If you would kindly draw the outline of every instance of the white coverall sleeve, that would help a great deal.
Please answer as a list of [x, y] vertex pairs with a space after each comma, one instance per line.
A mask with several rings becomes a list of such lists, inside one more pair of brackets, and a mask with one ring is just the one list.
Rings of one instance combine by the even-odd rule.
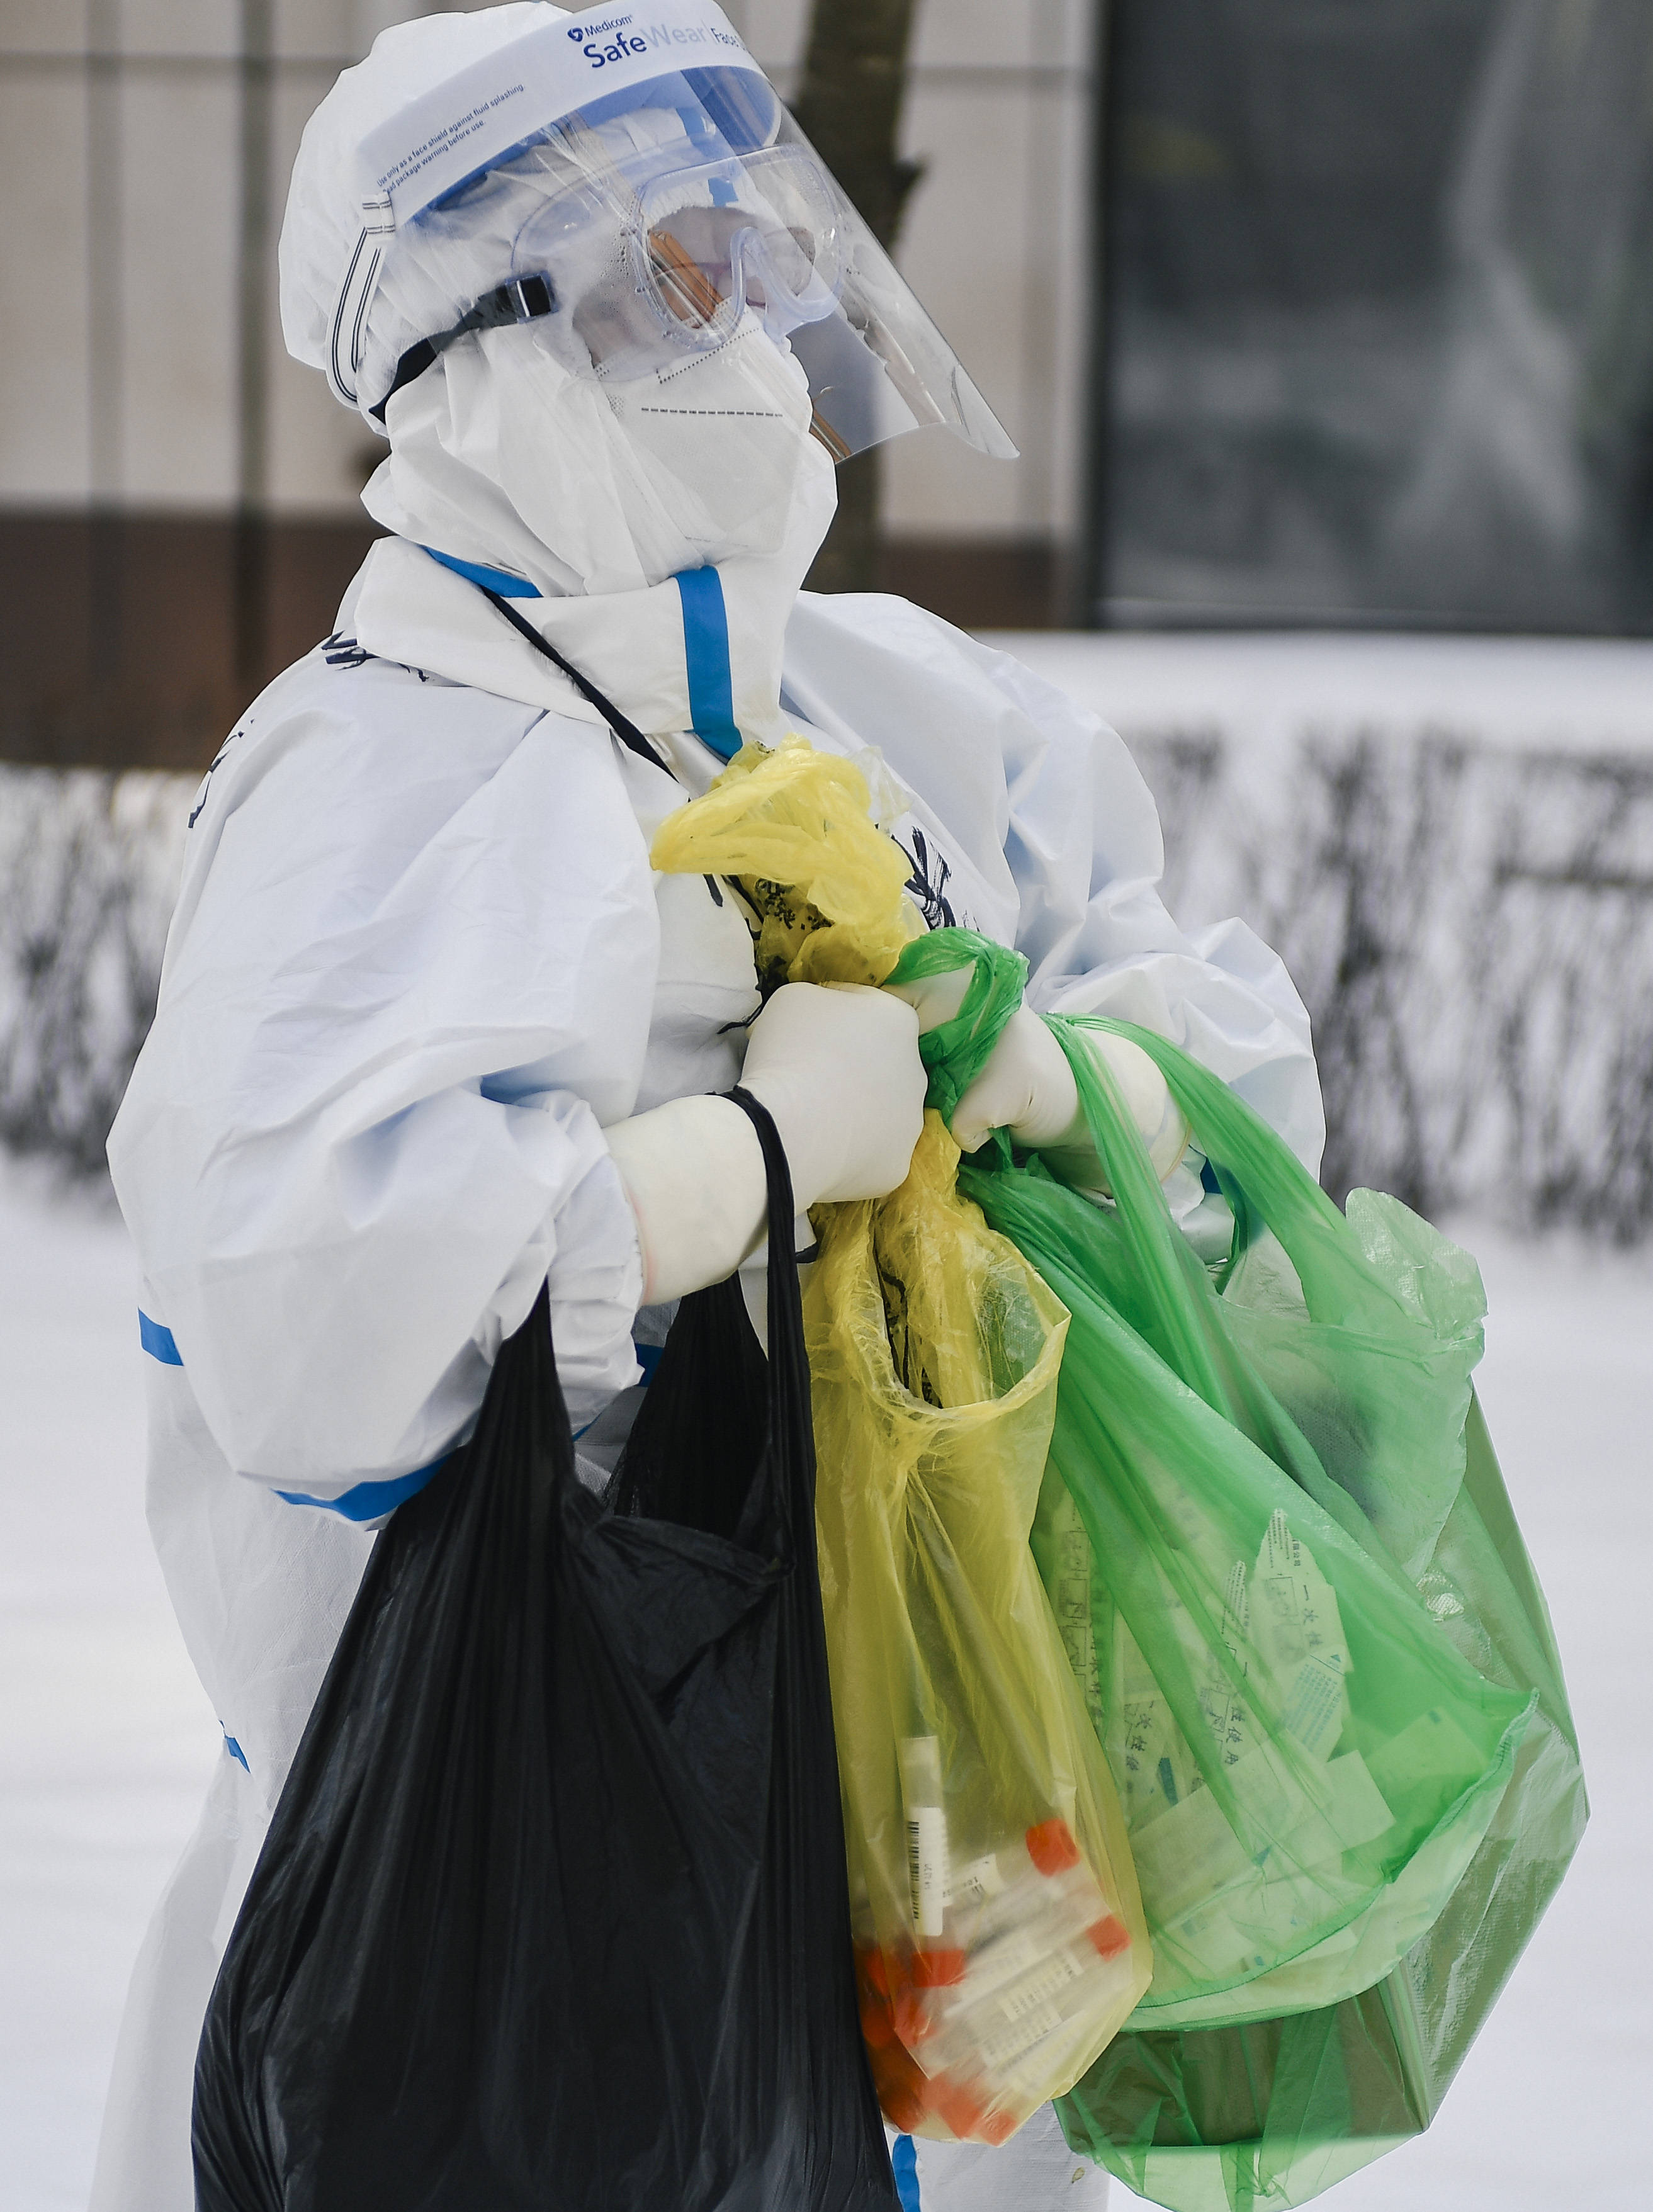
[[123, 1211], [208, 1427], [233, 1467], [267, 1485], [319, 1500], [428, 1465], [466, 1431], [501, 1337], [520, 1323], [549, 1274], [558, 1366], [574, 1413], [635, 1377], [629, 1331], [641, 1286], [635, 1227], [600, 1127], [631, 1112], [643, 1061], [659, 944], [647, 855], [605, 732], [381, 663], [330, 671], [313, 656], [270, 687], [220, 757], [198, 802], [156, 1015], [110, 1142], [110, 1160]]
[[1040, 1012], [1098, 1014], [1132, 1022], [1172, 1040], [1224, 1080], [1279, 1132], [1312, 1172], [1317, 1172], [1325, 1139], [1324, 1115], [1308, 1014], [1283, 963], [1243, 921], [1230, 919], [1189, 935], [1171, 921], [1158, 892], [1164, 866], [1163, 835], [1153, 798], [1121, 737], [1013, 658], [971, 644], [994, 685], [1020, 712], [1006, 726], [1006, 775], [1010, 804], [1005, 851], [1022, 897], [1017, 945], [1030, 960], [1029, 1001]]
[[977, 926], [1012, 941], [1030, 959], [1029, 1001], [1036, 1010], [1097, 1013], [1135, 1022], [1181, 1044], [1256, 1108], [1313, 1171], [1318, 1169], [1325, 1125], [1307, 1012], [1280, 960], [1237, 919], [1187, 934], [1170, 917], [1158, 892], [1164, 854], [1156, 806], [1144, 779], [1119, 735], [1018, 662], [903, 601], [878, 594], [821, 597], [804, 592], [788, 629], [785, 696], [799, 713], [847, 744], [873, 743], [911, 792], [921, 794], [970, 869]]

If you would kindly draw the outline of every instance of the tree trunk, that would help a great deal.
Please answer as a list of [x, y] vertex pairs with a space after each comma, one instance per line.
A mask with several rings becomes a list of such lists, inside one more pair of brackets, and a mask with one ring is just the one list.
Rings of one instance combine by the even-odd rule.
[[[915, 0], [814, 0], [802, 82], [792, 106], [796, 118], [882, 246], [892, 252], [905, 202], [921, 172], [920, 165], [900, 159], [896, 150], [907, 61]], [[839, 466], [837, 515], [806, 580], [811, 589], [833, 592], [877, 588], [880, 456], [876, 447]]]

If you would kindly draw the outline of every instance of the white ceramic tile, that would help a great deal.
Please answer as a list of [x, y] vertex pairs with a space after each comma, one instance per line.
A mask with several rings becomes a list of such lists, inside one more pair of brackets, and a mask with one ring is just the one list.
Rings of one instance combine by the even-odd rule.
[[895, 531], [930, 534], [1038, 535], [1071, 525], [1079, 438], [1079, 352], [1085, 319], [1079, 197], [1086, 109], [1079, 94], [1017, 85], [919, 86], [909, 103], [904, 135], [907, 150], [927, 165], [906, 214], [897, 255], [904, 273], [1022, 451], [1017, 463], [988, 461], [944, 433], [920, 433], [890, 447], [886, 472], [885, 520]]
[[87, 355], [86, 102], [77, 76], [9, 77], [0, 72], [0, 139], [5, 176], [7, 240], [0, 259], [0, 497], [15, 501], [66, 501], [84, 497], [88, 489]]
[[222, 506], [236, 494], [236, 333], [239, 205], [239, 100], [233, 81], [211, 78], [172, 82], [146, 74], [131, 80], [124, 94], [124, 489], [138, 505], [166, 507]]
[[122, 51], [133, 55], [234, 56], [240, 49], [241, 10], [234, 0], [119, 0], [119, 41]]
[[84, 50], [88, 38], [88, 0], [4, 0], [0, 8], [0, 57], [10, 54], [77, 53]]

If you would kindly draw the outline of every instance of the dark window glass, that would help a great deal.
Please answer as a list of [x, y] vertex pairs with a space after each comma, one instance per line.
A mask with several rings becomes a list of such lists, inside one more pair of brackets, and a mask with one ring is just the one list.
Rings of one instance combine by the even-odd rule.
[[1396, 622], [1491, 628], [1653, 630], [1653, 6], [1649, 0], [1113, 0], [1106, 123], [1105, 374], [1100, 380], [1098, 615], [1109, 622]]

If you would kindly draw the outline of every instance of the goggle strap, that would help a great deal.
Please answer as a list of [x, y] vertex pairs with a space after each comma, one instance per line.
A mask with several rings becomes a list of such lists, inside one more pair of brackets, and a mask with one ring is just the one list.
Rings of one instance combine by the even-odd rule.
[[370, 412], [382, 425], [391, 397], [424, 373], [449, 345], [472, 331], [522, 325], [555, 313], [558, 303], [550, 276], [544, 272], [511, 279], [480, 298], [458, 323], [447, 331], [420, 340], [401, 355], [390, 390]]

